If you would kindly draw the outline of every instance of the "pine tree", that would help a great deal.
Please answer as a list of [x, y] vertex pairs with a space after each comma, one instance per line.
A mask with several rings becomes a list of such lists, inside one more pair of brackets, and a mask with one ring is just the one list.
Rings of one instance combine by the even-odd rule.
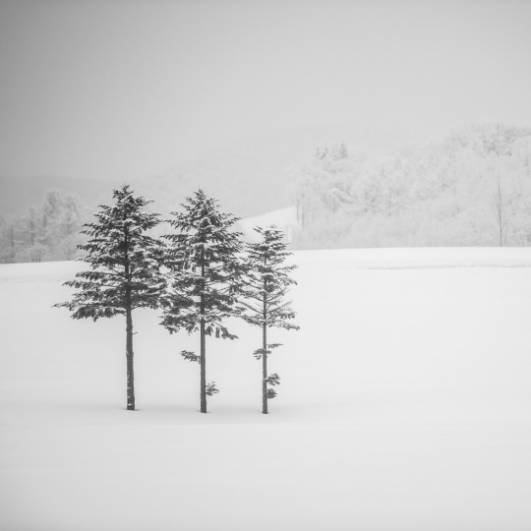
[[182, 350], [181, 355], [187, 360], [200, 363], [200, 412], [207, 413], [207, 397], [219, 392], [214, 382], [206, 383], [206, 336], [213, 336], [225, 339], [236, 339], [235, 335], [229, 332], [224, 323], [225, 319], [235, 314], [236, 308], [238, 268], [238, 255], [242, 249], [241, 234], [233, 230], [233, 226], [237, 219], [230, 214], [221, 212], [216, 200], [208, 197], [200, 189], [182, 205], [183, 211], [173, 213], [169, 223], [176, 232], [165, 236], [168, 242], [168, 255], [166, 263], [170, 270], [170, 277], [168, 294], [165, 300], [161, 324], [172, 334], [184, 329], [190, 334], [198, 331], [200, 338], [200, 354]]
[[113, 191], [113, 206], [101, 205], [95, 215], [96, 221], [85, 224], [82, 233], [88, 236], [88, 241], [78, 247], [86, 253], [84, 259], [90, 266], [90, 270], [77, 273], [75, 279], [64, 284], [77, 290], [70, 301], [56, 305], [70, 309], [73, 319], [91, 318], [95, 321], [101, 318], [124, 314], [126, 323], [127, 401], [127, 410], [135, 410], [135, 402], [133, 352], [133, 326], [132, 311], [141, 307], [153, 308], [158, 307], [160, 298], [165, 286], [164, 278], [160, 271], [163, 255], [163, 247], [161, 243], [146, 233], [160, 222], [157, 214], [145, 212], [145, 206], [151, 202], [140, 196], [135, 196], [128, 185]]
[[268, 329], [274, 327], [289, 329], [300, 328], [290, 322], [295, 316], [290, 303], [284, 299], [290, 287], [297, 283], [289, 275], [297, 266], [287, 264], [286, 260], [291, 254], [286, 248], [283, 232], [273, 226], [268, 228], [258, 227], [254, 229], [260, 237], [260, 241], [246, 244], [246, 274], [243, 283], [242, 316], [247, 322], [262, 327], [262, 346], [253, 353], [255, 358], [262, 361], [262, 413], [268, 414], [268, 400], [275, 397], [277, 393], [274, 387], [280, 383], [280, 379], [277, 373], [268, 374], [268, 358], [274, 349], [282, 345], [275, 343], [268, 343]]

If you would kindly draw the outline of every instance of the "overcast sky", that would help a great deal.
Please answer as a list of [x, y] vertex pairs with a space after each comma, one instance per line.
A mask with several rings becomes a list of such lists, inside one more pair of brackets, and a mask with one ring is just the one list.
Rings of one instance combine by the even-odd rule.
[[7, 176], [46, 174], [108, 178], [148, 175], [220, 145], [307, 125], [345, 123], [353, 127], [398, 131], [406, 130], [429, 135], [474, 122], [496, 121], [531, 126], [531, 2], [333, 2], [248, 1], [244, 2], [50, 2], [44, 1], [0, 3], [0, 173]]

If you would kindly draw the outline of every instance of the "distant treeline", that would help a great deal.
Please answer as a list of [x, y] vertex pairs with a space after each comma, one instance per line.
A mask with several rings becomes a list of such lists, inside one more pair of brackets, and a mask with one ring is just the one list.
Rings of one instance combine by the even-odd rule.
[[531, 129], [505, 127], [500, 125], [475, 126], [452, 136], [440, 144], [383, 156], [357, 150], [355, 146], [342, 145], [318, 149], [312, 159], [298, 169], [296, 193], [296, 202], [299, 228], [294, 235], [293, 245], [297, 248], [429, 246], [529, 246], [531, 235]]
[[37, 262], [51, 260], [66, 260], [74, 258], [77, 253], [77, 245], [82, 242], [83, 237], [79, 232], [82, 222], [80, 210], [74, 197], [55, 191], [51, 191], [46, 194], [42, 206], [29, 209], [26, 215], [9, 220], [0, 217], [0, 262], [4, 263], [19, 262]]
[[[391, 153], [371, 152], [342, 144], [319, 148], [306, 162], [291, 166], [284, 180], [293, 182], [292, 202], [298, 212], [296, 226], [290, 231], [292, 247], [300, 249], [319, 248], [441, 246], [528, 246], [531, 242], [531, 129], [482, 124], [459, 132], [438, 144]], [[79, 228], [90, 212], [78, 209], [78, 204], [72, 196], [57, 192], [49, 192], [40, 207], [29, 209], [25, 215], [12, 220], [0, 220], [0, 262], [14, 262], [73, 259], [77, 257], [76, 245], [82, 243]], [[158, 201], [166, 212], [167, 203], [178, 204], [183, 190], [204, 179], [204, 175], [191, 170], [175, 179], [153, 179], [152, 186], [164, 200]], [[257, 167], [249, 181], [259, 180], [260, 173]], [[96, 204], [83, 196], [83, 206]]]

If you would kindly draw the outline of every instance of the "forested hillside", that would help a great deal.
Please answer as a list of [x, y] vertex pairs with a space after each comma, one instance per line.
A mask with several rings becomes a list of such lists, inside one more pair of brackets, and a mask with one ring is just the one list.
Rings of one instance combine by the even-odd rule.
[[301, 248], [407, 246], [470, 246], [527, 245], [531, 234], [531, 130], [490, 125], [474, 127], [453, 135], [438, 145], [402, 151], [386, 156], [376, 156], [352, 146], [342, 145], [318, 149], [310, 161], [300, 166], [297, 172], [296, 201], [299, 227], [294, 236], [294, 246]]
[[81, 212], [77, 202], [73, 196], [54, 191], [46, 194], [44, 201], [34, 208], [30, 208], [25, 215], [10, 219], [0, 218], [0, 262], [37, 262], [51, 260], [62, 260], [75, 258], [77, 252], [76, 245], [82, 241], [82, 237], [79, 232], [83, 220], [87, 217], [85, 212]]

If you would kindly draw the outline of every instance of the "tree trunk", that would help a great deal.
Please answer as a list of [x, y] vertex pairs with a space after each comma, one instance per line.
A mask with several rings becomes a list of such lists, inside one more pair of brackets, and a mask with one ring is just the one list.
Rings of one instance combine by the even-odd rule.
[[204, 248], [201, 249], [201, 265], [202, 287], [202, 291], [200, 297], [200, 311], [201, 315], [200, 326], [200, 413], [207, 413], [206, 377], [206, 351], [204, 311], [205, 309], [204, 299], [205, 281], [205, 269]]
[[267, 355], [266, 351], [267, 347], [266, 325], [264, 323], [262, 332], [263, 338], [263, 347], [262, 364], [262, 414], [268, 414], [268, 409], [267, 386]]
[[267, 329], [266, 318], [267, 314], [266, 297], [264, 292], [263, 301], [263, 317], [264, 321], [262, 327], [262, 414], [268, 414], [267, 382]]
[[131, 276], [129, 253], [129, 235], [126, 227], [124, 237], [125, 245], [124, 260], [125, 276], [126, 280], [125, 293], [126, 330], [126, 353], [127, 375], [127, 410], [135, 410], [134, 370], [133, 361], [133, 334], [132, 311]]
[[[206, 359], [205, 336], [205, 324], [203, 319], [201, 319], [200, 326], [200, 409], [201, 413], [207, 413], [207, 406], [206, 383]], [[202, 308], [204, 303], [201, 303]]]
[[134, 378], [133, 351], [133, 336], [132, 313], [130, 305], [126, 309], [126, 348], [127, 370], [127, 410], [135, 410], [135, 401]]

